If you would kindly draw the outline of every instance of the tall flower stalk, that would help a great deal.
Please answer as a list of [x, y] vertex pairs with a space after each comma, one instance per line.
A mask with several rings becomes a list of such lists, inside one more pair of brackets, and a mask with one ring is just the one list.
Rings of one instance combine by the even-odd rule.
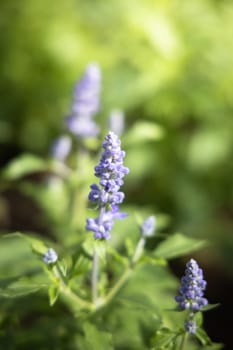
[[204, 296], [204, 292], [206, 288], [207, 283], [204, 279], [202, 270], [194, 259], [191, 259], [186, 265], [185, 275], [181, 278], [181, 285], [179, 289], [179, 294], [175, 298], [181, 310], [188, 310], [188, 316], [185, 321], [184, 326], [185, 333], [184, 333], [180, 348], [180, 350], [183, 350], [185, 345], [185, 341], [189, 333], [190, 334], [196, 334], [198, 328], [195, 319], [194, 320], [195, 313], [202, 310], [202, 308], [208, 304], [208, 300]]
[[[94, 119], [95, 115], [99, 112], [100, 106], [100, 102], [101, 82], [102, 78], [101, 73], [101, 69], [97, 63], [89, 63], [87, 66], [83, 75], [76, 85], [75, 84], [73, 99], [70, 115], [66, 119], [66, 126], [70, 133], [74, 135], [78, 143], [76, 170], [80, 179], [84, 179], [87, 175], [86, 170], [87, 169], [86, 164], [88, 162], [89, 154], [84, 141], [88, 138], [95, 138], [99, 133], [99, 128]], [[82, 228], [84, 223], [77, 219], [76, 211], [79, 210], [79, 218], [84, 216], [86, 204], [86, 198], [85, 194], [86, 190], [82, 184], [73, 188], [71, 183], [70, 203], [69, 204], [68, 212], [69, 218], [71, 215], [71, 226]]]
[[[91, 189], [88, 197], [91, 202], [97, 204], [99, 211], [98, 217], [94, 218], [88, 218], [86, 224], [86, 229], [93, 232], [95, 240], [108, 240], [111, 236], [110, 232], [114, 224], [114, 219], [121, 219], [127, 216], [123, 213], [120, 213], [118, 206], [124, 199], [124, 193], [120, 191], [120, 187], [124, 184], [123, 178], [129, 171], [129, 169], [123, 165], [123, 160], [125, 156], [125, 152], [121, 150], [121, 142], [116, 134], [110, 131], [106, 136], [102, 145], [104, 149], [101, 156], [99, 164], [95, 168], [95, 175], [99, 180], [99, 185], [93, 183], [90, 187]], [[92, 281], [92, 293], [93, 301], [96, 301], [97, 297], [98, 262], [98, 258], [96, 250], [94, 251]]]

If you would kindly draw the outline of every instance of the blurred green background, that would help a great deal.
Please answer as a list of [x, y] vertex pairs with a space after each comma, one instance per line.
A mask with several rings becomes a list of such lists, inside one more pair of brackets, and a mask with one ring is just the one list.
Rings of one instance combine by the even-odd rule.
[[[19, 154], [26, 152], [47, 156], [53, 139], [63, 130], [65, 117], [69, 112], [73, 87], [89, 62], [96, 61], [100, 64], [103, 74], [102, 109], [97, 119], [104, 124], [112, 108], [122, 108], [126, 114], [126, 127], [129, 131], [137, 121], [154, 121], [164, 128], [164, 136], [159, 141], [141, 142], [135, 145], [125, 142], [127, 153], [126, 163], [132, 170], [126, 182], [127, 202], [147, 207], [151, 210], [167, 213], [171, 218], [170, 231], [180, 231], [188, 235], [208, 239], [214, 244], [199, 257], [206, 269], [209, 282], [209, 294], [224, 305], [219, 315], [226, 324], [230, 317], [230, 299], [233, 281], [233, 241], [232, 237], [233, 221], [233, 164], [232, 160], [233, 148], [233, 5], [232, 1], [202, 0], [173, 1], [131, 0], [69, 0], [45, 1], [27, 0], [1, 1], [0, 25], [0, 157], [2, 166]], [[6, 208], [1, 204], [0, 217], [2, 227], [10, 226], [11, 217], [6, 218]], [[227, 327], [222, 331], [214, 323], [210, 326], [227, 338]], [[179, 271], [179, 261], [171, 267]], [[220, 336], [218, 340], [225, 341]]]

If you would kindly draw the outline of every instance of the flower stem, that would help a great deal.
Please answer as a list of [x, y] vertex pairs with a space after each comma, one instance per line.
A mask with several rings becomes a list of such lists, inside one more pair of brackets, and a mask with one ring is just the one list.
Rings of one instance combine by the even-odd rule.
[[137, 245], [134, 253], [131, 260], [131, 264], [134, 265], [138, 260], [140, 258], [144, 248], [145, 244], [145, 239], [143, 236], [139, 241]]
[[92, 301], [94, 305], [96, 304], [98, 297], [98, 273], [99, 257], [96, 248], [94, 248], [93, 256], [93, 260], [92, 277]]
[[123, 274], [111, 290], [104, 299], [102, 303], [99, 304], [99, 307], [105, 306], [106, 305], [111, 301], [121, 288], [128, 279], [129, 278], [131, 273], [132, 273], [132, 269], [128, 267], [124, 272]]
[[82, 308], [91, 310], [93, 309], [93, 305], [89, 302], [81, 298], [68, 287], [70, 286], [67, 286], [65, 278], [58, 264], [57, 263], [54, 267], [54, 273], [58, 278], [60, 282], [60, 288], [61, 292], [65, 295], [70, 299], [74, 301], [77, 305], [81, 306]]
[[104, 299], [102, 303], [99, 303], [99, 307], [101, 307], [107, 304], [111, 301], [121, 288], [128, 279], [133, 271], [133, 268], [136, 262], [137, 262], [141, 255], [145, 244], [145, 239], [143, 238], [141, 238], [138, 243], [135, 249], [135, 251], [131, 259], [130, 264], [126, 269], [122, 275], [111, 290]]
[[179, 348], [179, 350], [185, 350], [185, 347], [188, 336], [188, 333], [186, 332], [184, 332], [182, 336], [181, 342]]

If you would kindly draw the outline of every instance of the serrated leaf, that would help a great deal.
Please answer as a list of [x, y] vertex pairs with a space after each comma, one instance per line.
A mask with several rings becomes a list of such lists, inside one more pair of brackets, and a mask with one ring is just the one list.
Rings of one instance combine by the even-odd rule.
[[53, 306], [55, 303], [58, 297], [59, 293], [59, 286], [55, 285], [51, 285], [49, 288], [48, 292], [50, 304], [50, 306]]
[[11, 161], [4, 170], [2, 174], [4, 179], [9, 180], [15, 180], [31, 173], [48, 169], [48, 166], [45, 160], [30, 154], [24, 154], [19, 157], [18, 158]]
[[156, 249], [154, 251], [154, 256], [157, 257], [161, 257], [167, 259], [169, 259], [185, 255], [202, 248], [207, 246], [207, 241], [190, 238], [181, 234], [177, 233], [169, 237], [164, 241], [158, 245]]

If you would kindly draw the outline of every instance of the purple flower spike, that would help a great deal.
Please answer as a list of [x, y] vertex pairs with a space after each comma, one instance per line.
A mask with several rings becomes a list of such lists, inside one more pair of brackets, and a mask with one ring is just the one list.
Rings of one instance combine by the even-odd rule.
[[97, 136], [99, 132], [99, 128], [93, 120], [93, 116], [98, 112], [100, 108], [100, 104], [99, 100], [100, 96], [101, 80], [101, 72], [99, 67], [96, 63], [92, 63], [87, 66], [84, 74], [81, 80], [76, 85], [74, 90], [74, 94], [73, 103], [71, 111], [71, 115], [67, 117], [66, 122], [68, 129], [74, 134], [80, 137], [93, 137]]
[[97, 239], [110, 239], [110, 229], [111, 231], [115, 219], [121, 219], [128, 215], [120, 213], [117, 205], [123, 202], [124, 198], [124, 193], [119, 191], [120, 188], [123, 184], [123, 178], [129, 171], [129, 169], [123, 165], [123, 159], [125, 155], [125, 152], [121, 150], [121, 143], [117, 135], [110, 131], [107, 135], [102, 145], [104, 150], [99, 163], [95, 168], [95, 176], [99, 178], [99, 185], [95, 184], [90, 185], [91, 189], [88, 199], [99, 206], [100, 210], [100, 214], [98, 218], [94, 219], [87, 219], [86, 229], [94, 232], [94, 237]]
[[195, 312], [200, 310], [209, 303], [208, 302], [207, 299], [203, 297], [205, 288], [207, 284], [203, 277], [203, 272], [194, 259], [191, 259], [186, 265], [185, 276], [182, 277], [180, 289], [179, 288], [180, 295], [176, 296], [175, 299], [179, 305], [181, 309], [186, 309]]

